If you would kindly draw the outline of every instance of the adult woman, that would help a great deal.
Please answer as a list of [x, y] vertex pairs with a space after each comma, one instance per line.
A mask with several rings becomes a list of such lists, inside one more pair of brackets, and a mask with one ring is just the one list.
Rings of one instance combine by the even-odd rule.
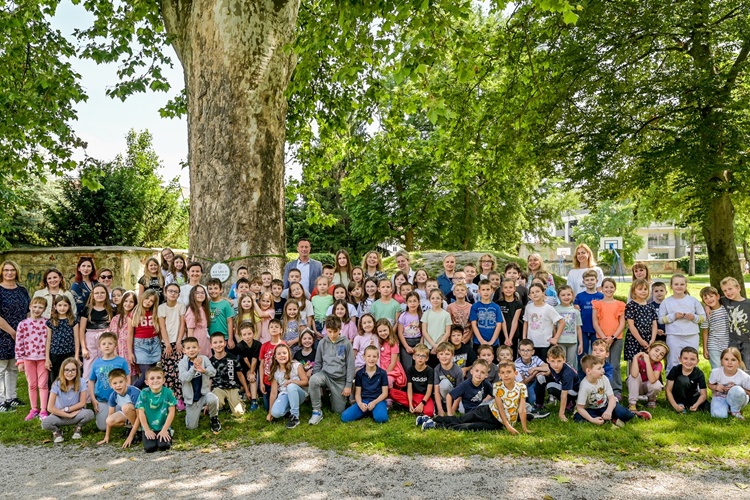
[[[545, 267], [544, 261], [539, 253], [531, 253], [527, 258], [527, 264], [528, 278], [527, 283], [531, 283], [537, 273], [542, 272], [548, 272]], [[555, 290], [554, 280], [551, 273], [547, 273], [549, 274], [547, 282], [547, 286]]]
[[55, 268], [49, 268], [43, 275], [37, 290], [32, 297], [41, 297], [47, 300], [47, 306], [42, 316], [49, 320], [54, 299], [60, 294], [67, 296], [71, 302], [73, 315], [76, 316], [76, 309], [74, 296], [70, 291], [66, 290], [65, 281], [62, 272]]
[[160, 267], [161, 273], [163, 278], [166, 278], [168, 273], [170, 272], [170, 268], [172, 261], [174, 258], [174, 253], [171, 248], [162, 248], [161, 255], [161, 262]]
[[602, 280], [604, 279], [603, 271], [597, 265], [590, 248], [586, 244], [582, 243], [576, 247], [574, 254], [574, 268], [568, 274], [567, 283], [573, 290], [575, 295], [585, 290], [583, 282], [583, 273], [590, 269], [597, 271], [597, 290], [601, 291]]
[[473, 283], [478, 285], [481, 280], [485, 279], [489, 279], [488, 274], [496, 269], [496, 259], [493, 255], [489, 254], [484, 254], [478, 259], [477, 266], [479, 270], [479, 274], [473, 279]]
[[408, 252], [404, 250], [398, 250], [394, 255], [394, 260], [398, 268], [404, 275], [407, 279], [408, 282], [413, 284], [414, 276], [416, 272], [415, 270], [410, 268], [410, 256]]
[[104, 268], [99, 270], [98, 275], [98, 279], [100, 283], [104, 285], [107, 289], [111, 299], [112, 291], [112, 285], [114, 274], [112, 270], [108, 268]]
[[70, 290], [73, 295], [78, 316], [80, 313], [85, 306], [87, 302], [92, 289], [97, 283], [97, 274], [93, 258], [84, 256], [79, 258], [76, 269], [75, 281], [72, 285]]
[[18, 371], [15, 361], [15, 343], [16, 329], [19, 323], [26, 318], [29, 308], [30, 301], [28, 291], [22, 286], [18, 284], [20, 273], [18, 265], [14, 261], [7, 260], [2, 263], [2, 279], [0, 286], [0, 412], [12, 411], [16, 407], [23, 404], [17, 397], [17, 383]]
[[382, 261], [379, 253], [375, 251], [369, 251], [364, 257], [362, 263], [362, 268], [365, 270], [364, 279], [372, 277], [379, 281], [387, 278], [387, 274], [382, 271]]
[[351, 279], [352, 263], [351, 265], [350, 257], [347, 251], [342, 249], [337, 252], [335, 257], [335, 261], [333, 281], [333, 285], [341, 284], [347, 287]]

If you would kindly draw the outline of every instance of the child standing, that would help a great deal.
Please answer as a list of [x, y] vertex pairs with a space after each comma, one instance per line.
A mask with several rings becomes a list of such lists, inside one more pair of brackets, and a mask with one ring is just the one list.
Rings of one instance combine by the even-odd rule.
[[657, 341], [650, 345], [647, 352], [643, 352], [636, 354], [631, 363], [627, 384], [629, 393], [628, 397], [629, 401], [629, 410], [635, 412], [639, 394], [646, 394], [648, 399], [647, 408], [656, 408], [656, 400], [663, 387], [661, 380], [661, 376], [663, 368], [662, 361], [669, 352], [668, 347], [662, 341]]
[[407, 390], [393, 389], [389, 391], [390, 397], [396, 402], [403, 406], [407, 407], [412, 414], [423, 415], [432, 417], [435, 411], [433, 399], [431, 397], [433, 391], [434, 371], [427, 365], [427, 361], [430, 355], [430, 349], [424, 344], [418, 344], [414, 349], [414, 362], [411, 368], [406, 372], [407, 380]]
[[397, 301], [392, 298], [392, 294], [393, 290], [391, 282], [387, 278], [379, 280], [378, 289], [380, 296], [372, 305], [370, 312], [376, 320], [383, 319], [387, 319], [393, 327], [395, 326], [399, 315], [401, 312], [401, 306]]
[[506, 328], [504, 332], [504, 337], [501, 343], [512, 348], [512, 354], [514, 359], [517, 353], [518, 343], [520, 339], [523, 328], [521, 324], [522, 321], [523, 305], [519, 296], [516, 292], [516, 285], [514, 280], [504, 277], [501, 281], [501, 297], [495, 302], [499, 305], [503, 315]]
[[625, 307], [625, 316], [628, 326], [628, 334], [625, 340], [625, 357], [629, 368], [632, 361], [638, 353], [646, 352], [656, 339], [658, 318], [657, 314], [647, 301], [650, 291], [649, 283], [643, 279], [638, 279], [633, 282], [630, 291], [630, 300]]
[[365, 365], [364, 356], [364, 350], [367, 346], [372, 345], [379, 347], [379, 342], [375, 327], [376, 324], [375, 319], [370, 313], [365, 313], [360, 319], [358, 336], [353, 341], [352, 346], [354, 358], [355, 370], [359, 370]]
[[[477, 359], [477, 353], [481, 346], [475, 352], [470, 343], [463, 344], [464, 335], [462, 325], [451, 325], [450, 342], [448, 343], [453, 346], [452, 359], [460, 371], [462, 371], [463, 377], [465, 377], [474, 361]], [[440, 359], [440, 346], [438, 346], [438, 359]]]
[[79, 376], [80, 370], [79, 362], [75, 358], [71, 357], [61, 361], [61, 367], [56, 380], [51, 387], [47, 409], [49, 416], [42, 421], [42, 429], [53, 432], [54, 443], [62, 443], [64, 439], [61, 427], [75, 425], [75, 429], [72, 438], [79, 440], [82, 436], [82, 426], [95, 419], [94, 412], [86, 408], [86, 385]]
[[281, 339], [282, 327], [281, 322], [273, 319], [269, 323], [268, 329], [270, 338], [268, 341], [262, 344], [259, 356], [259, 370], [262, 375], [262, 380], [260, 388], [264, 398], [264, 407], [270, 408], [269, 400], [271, 385], [271, 367], [273, 359], [273, 354], [277, 345], [284, 343]]
[[730, 321], [730, 331], [729, 346], [737, 348], [742, 355], [743, 363], [747, 366], [750, 362], [750, 302], [741, 296], [739, 283], [734, 277], [726, 277], [721, 282], [721, 288], [724, 295], [720, 302], [727, 310]]
[[213, 278], [208, 281], [208, 294], [211, 300], [209, 304], [211, 317], [210, 324], [208, 330], [209, 336], [214, 333], [219, 332], [223, 334], [228, 343], [228, 349], [233, 350], [235, 346], [234, 334], [230, 336], [230, 332], [234, 333], [234, 310], [230, 302], [222, 297], [222, 284], [220, 280]]
[[306, 297], [304, 289], [300, 283], [291, 283], [289, 289], [290, 300], [294, 300], [298, 303], [299, 309], [300, 320], [302, 324], [314, 331], [314, 312], [312, 304]]
[[108, 415], [106, 421], [106, 429], [104, 438], [96, 444], [99, 445], [105, 444], [109, 442], [113, 428], [129, 427], [127, 437], [121, 448], [127, 448], [132, 444], [138, 444], [142, 438], [138, 432], [139, 426], [139, 422], [135, 406], [138, 400], [141, 391], [134, 386], [128, 384], [128, 376], [123, 370], [115, 369], [108, 374], [109, 383], [113, 390], [108, 401]]
[[211, 320], [211, 313], [206, 290], [202, 285], [198, 285], [189, 290], [189, 295], [188, 306], [185, 313], [185, 320], [187, 331], [187, 336], [195, 338], [199, 343], [199, 354], [206, 356], [211, 356], [210, 342], [208, 330]]
[[398, 340], [389, 321], [385, 319], [377, 320], [376, 327], [376, 331], [380, 342], [379, 366], [385, 370], [388, 375], [388, 387], [404, 387], [406, 384], [406, 375], [399, 361], [399, 345]]
[[709, 360], [712, 369], [721, 366], [721, 352], [729, 346], [730, 334], [729, 335], [730, 325], [729, 314], [727, 310], [720, 302], [720, 296], [718, 292], [714, 287], [709, 286], [703, 288], [699, 293], [708, 312], [707, 318], [701, 326], [701, 332], [703, 343], [703, 357]]
[[291, 351], [287, 345], [279, 344], [274, 351], [274, 355], [271, 370], [273, 377], [271, 387], [267, 419], [270, 423], [274, 418], [280, 418], [289, 413], [286, 428], [291, 430], [300, 424], [300, 406], [308, 396], [304, 388], [308, 386], [308, 376], [301, 363], [291, 359]]
[[565, 350], [565, 358], [570, 366], [575, 370], [578, 368], [578, 355], [582, 353], [582, 321], [580, 312], [573, 304], [574, 298], [573, 289], [567, 285], [562, 285], [557, 293], [561, 303], [554, 308], [562, 318], [564, 322], [563, 332], [558, 341], [558, 345]]
[[699, 362], [697, 349], [689, 347], [684, 347], [680, 355], [681, 364], [672, 368], [667, 375], [666, 395], [668, 401], [675, 411], [679, 413], [695, 412], [699, 410], [708, 411], [710, 407], [707, 401], [707, 386], [705, 377], [702, 371], [696, 368]]
[[47, 306], [47, 300], [42, 297], [34, 297], [31, 301], [29, 309], [30, 317], [21, 321], [16, 328], [15, 351], [16, 364], [26, 373], [31, 410], [24, 420], [28, 421], [38, 417], [44, 420], [48, 415], [47, 407], [49, 391], [49, 382], [47, 369], [45, 365], [47, 348], [45, 344], [47, 336], [46, 321], [42, 316]]
[[123, 358], [115, 355], [117, 338], [112, 332], [105, 332], [100, 335], [98, 349], [100, 356], [92, 364], [88, 387], [89, 397], [96, 415], [96, 423], [99, 430], [106, 431], [106, 421], [108, 414], [108, 402], [112, 392], [108, 377], [110, 372], [115, 369], [121, 369], [129, 376], [129, 369], [127, 361]]
[[360, 303], [358, 313], [358, 317], [361, 318], [365, 314], [370, 313], [371, 308], [375, 301], [379, 299], [378, 286], [378, 282], [373, 278], [367, 278], [364, 284], [365, 298]]
[[625, 408], [617, 402], [608, 379], [604, 375], [603, 364], [601, 360], [592, 355], [585, 355], [581, 361], [581, 366], [586, 375], [581, 382], [577, 400], [577, 406], [574, 421], [579, 422], [587, 421], [597, 425], [602, 425], [607, 421], [618, 427], [623, 427], [626, 423], [636, 416], [645, 420], [651, 419], [651, 413], [644, 411], [634, 413]]
[[47, 360], [46, 365], [51, 372], [51, 378], [56, 378], [60, 373], [63, 361], [69, 358], [74, 358], [77, 362], [79, 347], [78, 322], [75, 317], [70, 299], [62, 294], [55, 297], [50, 319], [46, 323], [47, 330], [46, 353]]
[[88, 298], [87, 305], [80, 310], [79, 327], [80, 342], [83, 359], [83, 376], [86, 381], [91, 373], [91, 367], [93, 363], [99, 356], [98, 345], [99, 336], [106, 331], [112, 318], [112, 312], [107, 289], [104, 285], [96, 284], [93, 288]]
[[399, 316], [398, 323], [398, 333], [401, 344], [400, 359], [402, 365], [405, 371], [412, 366], [412, 360], [413, 348], [421, 342], [421, 322], [422, 310], [420, 306], [420, 299], [418, 293], [412, 292], [405, 296], [406, 306], [406, 310]]
[[388, 410], [386, 401], [389, 391], [389, 382], [387, 372], [378, 365], [378, 348], [374, 346], [368, 346], [365, 350], [365, 367], [355, 375], [355, 396], [356, 404], [351, 406], [341, 414], [341, 422], [347, 423], [371, 414], [376, 423], [384, 423], [388, 421]]
[[293, 300], [285, 302], [282, 320], [284, 327], [284, 332], [283, 341], [291, 348], [293, 353], [295, 353], [300, 349], [299, 340], [300, 332], [305, 329], [305, 325], [301, 324], [299, 316], [299, 306], [297, 302]]
[[729, 413], [739, 420], [745, 420], [741, 410], [748, 404], [750, 391], [750, 376], [744, 371], [746, 368], [742, 360], [741, 354], [737, 348], [730, 347], [721, 352], [721, 366], [711, 371], [708, 387], [714, 392], [710, 407], [712, 416], [718, 418], [727, 418]]
[[[136, 293], [132, 291], [128, 291], [123, 294], [122, 298], [114, 311], [116, 314], [109, 323], [109, 330], [117, 335], [118, 343], [117, 354], [127, 360], [129, 357], [129, 345], [128, 334], [130, 323], [130, 319], [137, 303]], [[131, 376], [136, 376], [139, 372], [136, 363], [129, 363], [130, 371]]]
[[327, 317], [325, 324], [327, 335], [318, 344], [313, 372], [309, 385], [310, 397], [313, 409], [309, 424], [316, 425], [323, 419], [321, 396], [322, 388], [327, 387], [329, 391], [333, 411], [339, 414], [343, 413], [347, 400], [351, 394], [351, 384], [355, 382], [355, 374], [354, 355], [351, 344], [346, 338], [340, 335], [341, 329], [341, 321], [335, 317]]
[[705, 319], [705, 311], [698, 300], [687, 294], [687, 280], [684, 275], [674, 274], [669, 282], [674, 294], [663, 301], [659, 310], [659, 316], [665, 325], [666, 343], [670, 350], [667, 363], [667, 371], [679, 363], [679, 354], [683, 347], [692, 347], [697, 349], [700, 345], [700, 330], [699, 326]]
[[437, 363], [437, 345], [448, 340], [450, 335], [450, 328], [452, 324], [450, 314], [442, 308], [444, 300], [443, 295], [439, 288], [435, 288], [429, 292], [430, 309], [423, 312], [421, 320], [422, 324], [422, 340], [431, 348], [430, 365], [434, 367]]
[[458, 283], [453, 287], [453, 293], [455, 297], [455, 301], [449, 304], [446, 310], [450, 315], [453, 324], [463, 326], [465, 338], [462, 339], [463, 343], [469, 343], [473, 336], [472, 324], [470, 319], [472, 307], [472, 303], [478, 301], [467, 302], [468, 289], [466, 284]]
[[[164, 387], [164, 376], [162, 370], [158, 367], [151, 367], [146, 374], [146, 388], [142, 390], [136, 403], [140, 424], [143, 429], [143, 445], [145, 453], [151, 453], [157, 451], [166, 451], [171, 447], [172, 439], [171, 425], [175, 415], [176, 399], [169, 388]], [[187, 338], [182, 344], [187, 348]], [[195, 341], [196, 348], [197, 352], [197, 341]]]
[[314, 313], [315, 323], [315, 328], [316, 332], [321, 333], [323, 330], [328, 307], [332, 305], [334, 300], [332, 296], [328, 294], [329, 283], [327, 278], [324, 276], [319, 276], [316, 281], [316, 288], [317, 294], [311, 298]]
[[[188, 336], [183, 342], [184, 356], [179, 364], [179, 375], [182, 386], [183, 397], [186, 407], [185, 423], [187, 429], [197, 429], [199, 422], [199, 418], [205, 406], [209, 410], [210, 428], [213, 433], [217, 433], [222, 429], [218, 418], [219, 400], [210, 390], [211, 383], [210, 378], [216, 376], [216, 370], [211, 363], [209, 358], [199, 353], [199, 345], [197, 339]], [[159, 386], [163, 385], [163, 372], [159, 370], [161, 380]], [[164, 388], [169, 394], [174, 401], [174, 397], [168, 388]], [[143, 433], [148, 434], [145, 424]], [[142, 425], [144, 419], [140, 418]]]
[[331, 308], [331, 314], [339, 318], [342, 323], [342, 328], [341, 335], [342, 335], [352, 342], [357, 335], [358, 331], [355, 321], [351, 318], [347, 303], [343, 300], [336, 300]]
[[523, 338], [531, 340], [537, 354], [541, 359], [545, 359], [550, 345], [556, 345], [560, 338], [564, 327], [564, 322], [561, 321], [561, 317], [554, 308], [545, 302], [544, 285], [537, 283], [533, 283], [529, 288], [529, 302], [526, 306], [524, 314], [524, 323]]
[[214, 355], [209, 359], [215, 370], [215, 374], [211, 379], [212, 392], [218, 399], [219, 410], [223, 407], [225, 402], [229, 403], [229, 408], [233, 416], [237, 417], [245, 414], [245, 409], [240, 397], [239, 390], [241, 386], [247, 398], [251, 399], [251, 394], [242, 371], [239, 358], [234, 354], [226, 351], [226, 341], [221, 333], [216, 333], [211, 336], [211, 344]]
[[252, 322], [245, 321], [239, 324], [239, 330], [241, 339], [236, 348], [236, 352], [239, 357], [243, 373], [250, 390], [250, 403], [249, 410], [253, 411], [259, 408], [257, 399], [258, 395], [257, 383], [258, 363], [262, 346], [260, 342], [255, 339], [255, 330]]
[[278, 279], [273, 279], [271, 283], [271, 292], [273, 300], [274, 310], [275, 313], [274, 318], [280, 320], [282, 319], [284, 309], [287, 299], [282, 297], [283, 287], [283, 281]]
[[132, 384], [140, 389], [144, 387], [145, 373], [151, 367], [156, 365], [161, 360], [161, 343], [159, 337], [160, 330], [157, 317], [158, 311], [158, 293], [153, 290], [148, 290], [139, 297], [139, 303], [129, 321], [128, 337], [129, 347], [129, 354], [128, 361], [138, 365], [141, 374]]
[[[665, 283], [661, 282], [654, 282], [651, 286], [651, 293], [652, 299], [648, 304], [655, 310], [658, 318], [660, 305], [666, 297], [667, 293], [667, 288]], [[665, 326], [663, 323], [657, 323], [657, 333], [656, 340], [666, 341]]]
[[161, 365], [165, 375], [165, 385], [171, 389], [178, 402], [177, 410], [184, 410], [184, 403], [182, 403], [181, 383], [179, 381], [178, 365], [182, 355], [182, 340], [185, 335], [186, 327], [184, 318], [186, 310], [185, 304], [178, 302], [180, 287], [174, 282], [165, 286], [166, 301], [158, 306], [157, 314], [164, 347], [161, 359]]
[[622, 376], [620, 370], [620, 364], [623, 347], [622, 337], [625, 326], [625, 303], [615, 299], [616, 283], [612, 278], [605, 278], [602, 283], [602, 291], [604, 299], [592, 301], [593, 312], [592, 319], [597, 338], [605, 340], [609, 346], [609, 356], [607, 360], [614, 368], [614, 374], [611, 385], [617, 399], [621, 399], [622, 389]]
[[603, 293], [597, 291], [597, 284], [598, 276], [597, 271], [593, 269], [589, 269], [583, 273], [583, 282], [585, 287], [584, 291], [577, 294], [574, 301], [574, 305], [580, 310], [582, 323], [581, 327], [582, 333], [582, 352], [579, 356], [579, 363], [582, 356], [591, 352], [591, 347], [593, 343], [597, 338], [596, 331], [593, 325], [593, 309], [592, 302], [595, 300], [600, 300], [604, 298]]
[[479, 284], [479, 290], [480, 300], [471, 306], [470, 318], [472, 330], [474, 335], [473, 342], [475, 348], [481, 345], [499, 346], [499, 341], [500, 333], [505, 330], [502, 312], [499, 306], [492, 301], [492, 291], [490, 282], [487, 280], [481, 280]]
[[164, 277], [160, 269], [160, 265], [157, 259], [152, 257], [147, 260], [145, 265], [144, 274], [138, 281], [138, 296], [142, 297], [145, 291], [152, 290], [156, 293], [156, 306], [164, 299], [163, 292], [165, 282]]

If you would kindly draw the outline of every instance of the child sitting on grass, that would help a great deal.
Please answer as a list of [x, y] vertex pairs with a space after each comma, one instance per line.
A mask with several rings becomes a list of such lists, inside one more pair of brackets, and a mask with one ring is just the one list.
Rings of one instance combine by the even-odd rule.
[[547, 354], [547, 364], [549, 367], [548, 373], [539, 375], [535, 385], [537, 404], [542, 403], [542, 411], [545, 398], [545, 392], [558, 399], [560, 403], [558, 415], [560, 420], [564, 422], [568, 420], [564, 412], [573, 412], [575, 408], [575, 397], [578, 393], [579, 385], [577, 373], [571, 366], [566, 363], [566, 351], [562, 346], [551, 346]]
[[341, 414], [341, 422], [346, 423], [371, 415], [376, 423], [384, 423], [388, 421], [388, 410], [386, 400], [389, 390], [387, 372], [379, 366], [379, 349], [371, 345], [364, 349], [365, 367], [356, 373], [355, 384], [355, 396], [356, 404], [349, 407]]
[[179, 364], [179, 377], [182, 384], [183, 395], [186, 408], [185, 420], [187, 429], [194, 429], [198, 427], [199, 419], [204, 407], [208, 408], [210, 420], [210, 427], [213, 433], [217, 433], [222, 429], [218, 418], [219, 400], [210, 390], [210, 378], [217, 374], [208, 357], [199, 354], [199, 344], [197, 339], [193, 337], [186, 337], [183, 342], [184, 356]]
[[426, 416], [421, 416], [416, 419], [417, 426], [421, 426], [423, 430], [439, 427], [457, 430], [498, 430], [504, 428], [512, 435], [517, 435], [518, 431], [512, 426], [520, 420], [523, 431], [528, 433], [527, 425], [526, 402], [527, 389], [524, 384], [516, 382], [517, 371], [514, 364], [509, 362], [502, 362], [499, 367], [500, 382], [496, 383], [493, 388], [494, 397], [489, 405], [480, 405], [473, 411], [459, 417], [451, 416], [430, 418]]
[[127, 448], [132, 444], [139, 444], [143, 438], [139, 430], [139, 422], [137, 412], [135, 407], [141, 392], [137, 387], [128, 384], [127, 375], [123, 369], [113, 369], [109, 374], [109, 384], [113, 390], [108, 401], [108, 415], [106, 421], [105, 437], [96, 444], [101, 445], [109, 442], [112, 429], [126, 427], [126, 439], [121, 448]]
[[[143, 444], [145, 453], [151, 453], [157, 451], [166, 451], [172, 446], [172, 432], [171, 427], [176, 411], [175, 407], [177, 402], [171, 390], [164, 386], [164, 374], [161, 368], [155, 366], [148, 369], [145, 375], [146, 388], [142, 390], [136, 403], [140, 424], [143, 429]], [[198, 341], [194, 339], [196, 353], [198, 349]], [[188, 337], [183, 344], [187, 343]]]
[[633, 413], [618, 403], [614, 395], [610, 382], [604, 375], [603, 361], [592, 355], [585, 355], [581, 361], [581, 368], [586, 374], [580, 385], [577, 400], [577, 412], [573, 418], [577, 422], [587, 421], [597, 425], [601, 425], [610, 420], [616, 427], [624, 427], [625, 423], [637, 416], [645, 420], [651, 419], [651, 413], [644, 411]]
[[434, 371], [427, 364], [430, 354], [430, 348], [424, 344], [418, 344], [414, 349], [413, 359], [414, 363], [407, 371], [407, 390], [392, 389], [389, 394], [393, 401], [409, 409], [412, 414], [431, 416], [434, 415], [435, 409], [433, 398], [431, 398], [434, 386]]
[[[454, 361], [454, 346], [446, 341], [438, 345], [437, 352], [439, 363], [434, 369], [434, 378], [435, 398], [436, 412], [441, 416], [446, 415], [446, 404], [444, 401], [448, 394], [459, 384], [464, 381], [464, 372], [457, 365]], [[447, 408], [449, 416], [454, 413], [448, 408]], [[462, 335], [460, 331], [451, 334]]]
[[465, 414], [475, 410], [481, 404], [492, 397], [492, 385], [488, 379], [488, 374], [489, 370], [488, 363], [484, 360], [478, 359], [473, 364], [470, 371], [470, 377], [459, 384], [446, 396], [446, 405], [448, 416], [452, 416], [460, 403]]
[[669, 352], [669, 349], [663, 341], [656, 341], [651, 344], [646, 352], [639, 352], [633, 357], [627, 382], [629, 406], [629, 410], [633, 412], [637, 411], [636, 405], [639, 395], [646, 394], [648, 399], [647, 408], [656, 408], [656, 398], [663, 388], [661, 380], [661, 376], [663, 368], [662, 362]]
[[692, 347], [684, 347], [680, 355], [680, 364], [672, 368], [667, 375], [666, 395], [668, 401], [675, 411], [679, 413], [695, 412], [699, 410], [708, 411], [710, 407], [707, 401], [707, 386], [705, 376], [701, 370], [697, 368], [698, 362], [698, 350]]

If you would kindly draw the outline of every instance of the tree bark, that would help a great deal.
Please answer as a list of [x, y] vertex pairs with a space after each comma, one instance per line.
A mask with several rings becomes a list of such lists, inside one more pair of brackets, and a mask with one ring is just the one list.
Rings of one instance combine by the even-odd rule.
[[[287, 103], [285, 94], [295, 63], [294, 56], [286, 47], [293, 42], [300, 0], [164, 0], [162, 4], [162, 16], [184, 70], [188, 112], [188, 140], [190, 179], [190, 251], [200, 260], [211, 262], [242, 258], [233, 262], [232, 266], [247, 265], [252, 273], [267, 268], [280, 277], [285, 253], [283, 178], [284, 169], [285, 122]], [[259, 254], [279, 257], [251, 257]]]
[[404, 235], [404, 246], [406, 251], [410, 252], [414, 251], [414, 228], [408, 228]]
[[720, 281], [726, 277], [734, 277], [741, 285], [741, 295], [746, 296], [742, 272], [734, 238], [734, 208], [729, 194], [725, 192], [719, 192], [711, 200], [703, 226], [703, 232], [707, 245], [709, 264], [710, 284], [720, 290]]
[[689, 276], [694, 276], [696, 272], [695, 267], [695, 244], [696, 238], [695, 231], [691, 226], [690, 231], [690, 249], [689, 268], [688, 272]]

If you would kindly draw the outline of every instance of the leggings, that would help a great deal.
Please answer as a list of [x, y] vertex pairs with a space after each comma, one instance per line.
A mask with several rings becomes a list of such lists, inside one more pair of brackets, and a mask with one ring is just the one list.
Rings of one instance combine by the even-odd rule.
[[[48, 382], [48, 372], [45, 365], [45, 360], [24, 360], [24, 367], [28, 384], [28, 391], [32, 410], [39, 410], [47, 412], [47, 406], [49, 393]], [[40, 401], [37, 397], [37, 390]], [[41, 402], [41, 407], [37, 404]]]

